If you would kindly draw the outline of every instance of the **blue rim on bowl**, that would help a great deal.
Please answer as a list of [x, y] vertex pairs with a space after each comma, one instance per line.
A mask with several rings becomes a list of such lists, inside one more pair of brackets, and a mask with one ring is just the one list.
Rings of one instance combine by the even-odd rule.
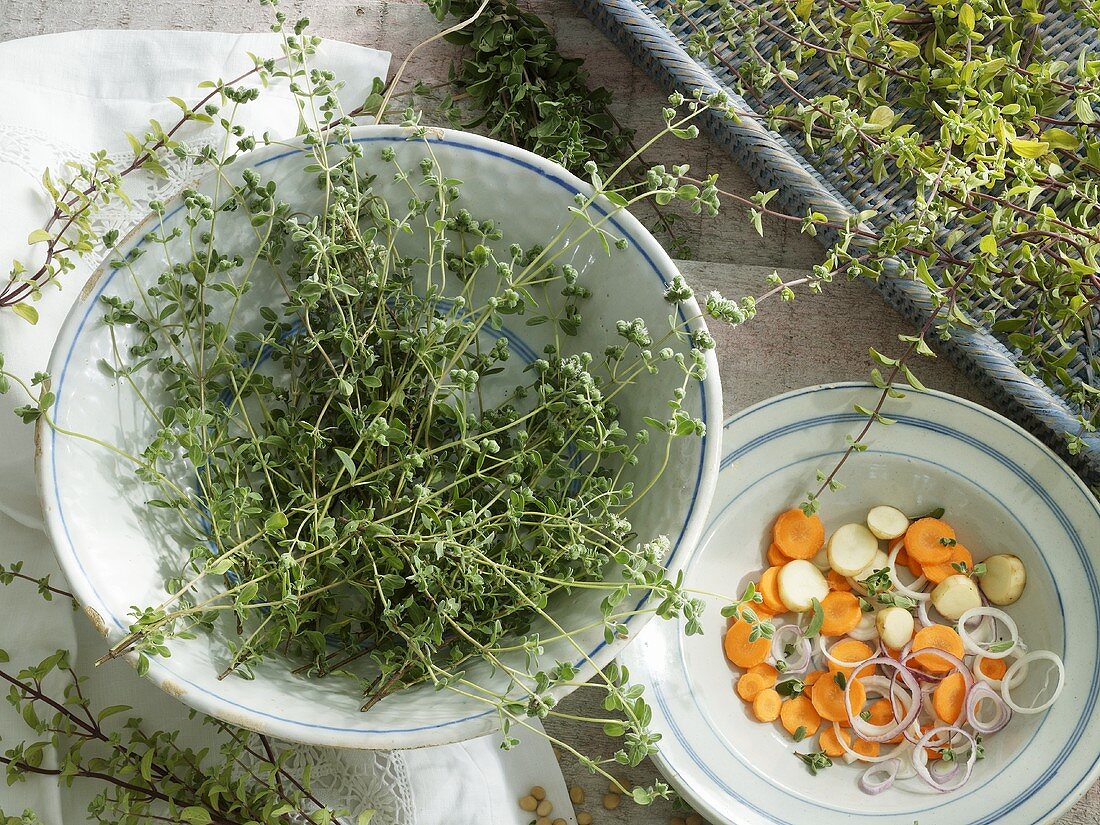
[[[289, 740], [358, 748], [415, 747], [461, 741], [491, 732], [499, 726], [495, 710], [481, 711], [450, 720], [423, 725], [371, 727], [369, 714], [362, 714], [362, 723], [329, 725], [280, 713], [278, 703], [261, 705], [231, 697], [225, 683], [211, 686], [179, 669], [171, 659], [152, 659], [149, 679], [204, 713]], [[129, 629], [127, 618], [108, 606], [89, 569], [90, 561], [70, 529], [66, 494], [59, 476], [58, 433], [40, 421], [37, 437], [40, 448], [37, 460], [39, 485], [48, 531], [64, 573], [97, 629], [115, 641]], [[91, 278], [61, 329], [50, 363], [57, 398], [53, 411], [55, 420], [75, 405], [69, 379], [72, 368], [88, 369], [88, 356], [79, 348], [96, 320], [100, 300], [121, 270], [105, 264]], [[524, 150], [475, 135], [442, 129], [429, 132], [433, 147], [490, 158], [516, 173], [532, 173], [561, 191], [569, 204], [576, 193], [591, 193], [591, 187], [561, 167]], [[689, 506], [665, 564], [674, 570], [701, 534], [718, 467], [720, 439], [715, 432], [700, 439], [697, 472]], [[622, 211], [609, 222], [645, 262], [644, 276], [652, 279], [653, 289], [662, 292], [678, 270], [666, 252], [633, 216]], [[706, 423], [722, 420], [722, 402], [716, 357], [712, 351], [706, 353], [707, 379], [699, 385], [699, 415]], [[182, 208], [179, 199], [168, 204], [164, 218], [149, 216], [117, 247], [121, 254], [146, 243], [150, 232]], [[408, 130], [385, 126], [368, 126], [355, 129], [357, 143], [407, 145]], [[258, 150], [247, 159], [254, 169], [302, 153], [302, 149], [285, 149], [285, 145]], [[600, 640], [586, 656], [600, 668], [610, 662], [628, 640], [617, 640], [609, 645]], [[705, 328], [696, 304], [690, 300], [679, 311], [691, 329]], [[642, 613], [627, 620], [633, 639], [650, 614]], [[594, 674], [593, 665], [583, 659], [578, 663], [582, 680]], [[520, 334], [506, 328], [502, 333], [520, 343]], [[604, 215], [608, 204], [594, 206]]]

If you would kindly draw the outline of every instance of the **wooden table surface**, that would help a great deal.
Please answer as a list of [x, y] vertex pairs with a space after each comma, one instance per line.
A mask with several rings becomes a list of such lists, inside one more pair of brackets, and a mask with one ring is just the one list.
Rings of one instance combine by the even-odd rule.
[[[762, 399], [794, 388], [829, 381], [865, 379], [870, 369], [868, 347], [890, 351], [910, 326], [884, 305], [876, 293], [861, 284], [836, 283], [819, 296], [767, 305], [755, 321], [735, 331], [716, 329], [727, 416]], [[0, 0], [0, 41], [67, 30], [117, 28], [266, 31], [268, 17], [255, 0], [176, 0], [170, 3], [149, 3], [138, 0]], [[773, 269], [789, 279], [822, 259], [822, 248], [786, 223], [765, 221], [763, 240], [756, 234], [743, 213], [731, 209], [715, 219], [691, 218], [684, 222], [694, 260], [681, 262], [684, 274], [697, 290], [718, 289], [729, 296], [758, 293]], [[644, 135], [656, 130], [665, 93], [604, 38], [568, 0], [527, 0], [528, 7], [555, 27], [562, 52], [586, 58], [592, 82], [612, 89], [619, 120]], [[440, 28], [421, 0], [284, 0], [282, 7], [292, 16], [309, 16], [314, 32], [323, 36], [391, 50], [395, 66], [418, 44]], [[585, 787], [588, 801], [577, 809], [592, 812], [598, 825], [653, 825], [670, 821], [671, 807], [663, 802], [644, 809], [625, 801], [616, 811], [604, 811], [599, 802], [607, 788], [566, 758], [562, 765], [568, 781]], [[747, 195], [756, 190], [751, 180], [720, 150], [703, 138], [690, 144], [676, 142], [676, 156], [662, 157], [659, 145], [655, 156], [659, 161], [690, 162], [695, 173], [719, 173], [723, 189]], [[405, 77], [431, 84], [443, 82], [458, 50], [439, 41], [413, 58]], [[985, 403], [962, 374], [944, 360], [923, 363], [918, 373], [927, 385]], [[549, 722], [550, 732], [593, 756], [614, 750], [601, 732], [570, 722]], [[1100, 822], [1100, 783], [1060, 820], [1060, 825], [1095, 825]], [[581, 690], [562, 703], [562, 710], [583, 716], [599, 692]], [[623, 778], [646, 784], [657, 776], [655, 766], [648, 762], [622, 774]]]

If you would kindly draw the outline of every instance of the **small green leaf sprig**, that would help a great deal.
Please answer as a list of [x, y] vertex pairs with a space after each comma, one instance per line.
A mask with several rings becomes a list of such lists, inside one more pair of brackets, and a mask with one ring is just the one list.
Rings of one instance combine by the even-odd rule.
[[[11, 667], [9, 653], [0, 649], [0, 681], [7, 686], [7, 701], [33, 735], [5, 748], [0, 756], [7, 787], [35, 777], [54, 777], [66, 789], [78, 780], [100, 787], [87, 806], [91, 822], [185, 823], [192, 825], [291, 825], [296, 822], [335, 825], [368, 825], [372, 811], [356, 815], [323, 804], [310, 789], [309, 775], [297, 776], [285, 765], [290, 752], [266, 737], [208, 718], [203, 720], [215, 730], [221, 746], [195, 750], [179, 743], [179, 733], [150, 729], [124, 705], [95, 708], [84, 693], [85, 680], [73, 669], [69, 651], [59, 650], [34, 665], [20, 668]], [[34, 577], [22, 573], [19, 565], [0, 574], [0, 584], [30, 583], [47, 602], [57, 595], [72, 603], [72, 594], [48, 584], [48, 576]], [[33, 810], [10, 816], [0, 807], [0, 823], [7, 825], [44, 825]]]

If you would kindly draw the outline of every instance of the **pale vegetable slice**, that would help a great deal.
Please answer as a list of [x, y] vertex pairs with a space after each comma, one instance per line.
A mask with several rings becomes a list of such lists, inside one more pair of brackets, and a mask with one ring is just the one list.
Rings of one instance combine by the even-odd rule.
[[894, 650], [900, 650], [912, 639], [914, 628], [914, 618], [909, 611], [900, 607], [894, 606], [878, 611], [876, 618], [876, 626], [882, 642], [888, 647]]
[[968, 576], [957, 574], [946, 578], [932, 591], [931, 600], [936, 609], [947, 619], [956, 621], [967, 611], [981, 606], [981, 595], [977, 586]]
[[822, 547], [810, 560], [823, 574], [829, 572], [830, 566], [826, 547]]
[[888, 569], [888, 557], [886, 553], [877, 549], [871, 562], [851, 578], [857, 581], [861, 582], [867, 579], [877, 570]]
[[881, 505], [872, 508], [868, 513], [866, 520], [870, 532], [879, 539], [890, 540], [900, 537], [905, 533], [909, 525], [909, 518], [899, 510], [893, 507], [885, 505]]
[[985, 572], [979, 579], [981, 589], [991, 603], [999, 606], [1010, 605], [1019, 599], [1026, 585], [1026, 568], [1017, 556], [1009, 554], [998, 554], [984, 559]]
[[788, 609], [794, 612], [803, 612], [811, 609], [813, 599], [823, 601], [829, 592], [828, 583], [819, 569], [808, 560], [793, 560], [782, 567], [778, 574], [778, 586], [780, 599]]
[[853, 576], [861, 571], [872, 562], [878, 549], [878, 540], [865, 525], [851, 522], [841, 527], [834, 532], [827, 545], [829, 563], [832, 569], [845, 576]]

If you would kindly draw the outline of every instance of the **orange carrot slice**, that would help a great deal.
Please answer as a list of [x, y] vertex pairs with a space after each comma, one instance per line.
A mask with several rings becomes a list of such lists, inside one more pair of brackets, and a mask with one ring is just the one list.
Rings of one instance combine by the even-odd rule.
[[[822, 718], [830, 721], [847, 722], [848, 718], [845, 703], [845, 690], [841, 688], [834, 673], [833, 678], [824, 678], [815, 685], [812, 694], [812, 702], [815, 709]], [[866, 701], [866, 692], [861, 682], [857, 680], [851, 683], [850, 692], [851, 704], [854, 712], [859, 713]]]
[[777, 519], [773, 528], [773, 540], [783, 554], [792, 559], [811, 559], [824, 544], [825, 533], [823, 524], [817, 514], [807, 517], [801, 509], [795, 508], [782, 513]]
[[816, 733], [821, 723], [821, 718], [811, 701], [803, 695], [799, 695], [783, 703], [780, 712], [780, 720], [787, 732], [792, 735], [800, 728], [805, 728], [805, 736], [811, 736]]
[[781, 566], [791, 559], [784, 555], [778, 546], [773, 541], [770, 545], [766, 555], [767, 561], [770, 566]]
[[[836, 758], [843, 757], [845, 753], [844, 749], [841, 745], [834, 727], [830, 725], [821, 730], [819, 737], [819, 748], [832, 758]], [[843, 731], [841, 731], [844, 743], [851, 747], [851, 740], [850, 735]]]
[[767, 687], [765, 680], [762, 676], [750, 672], [746, 672], [740, 676], [737, 682], [736, 689], [739, 696], [746, 702], [752, 702], [756, 695]]
[[[839, 672], [844, 673], [845, 677], [850, 679], [855, 669], [855, 665], [872, 657], [873, 653], [872, 649], [863, 642], [852, 639], [845, 639], [833, 645], [829, 650], [830, 655], [842, 662], [850, 663], [850, 665], [841, 666], [831, 661], [826, 662], [830, 673]], [[874, 666], [868, 666], [861, 669], [856, 679], [874, 674]]]
[[1004, 659], [991, 659], [983, 658], [980, 662], [978, 670], [990, 679], [1001, 680], [1007, 671], [1008, 665]]
[[847, 578], [841, 574], [833, 570], [829, 570], [826, 576], [827, 581], [830, 591], [850, 592], [852, 588]]
[[724, 639], [724, 650], [729, 661], [735, 665], [746, 669], [759, 664], [764, 661], [770, 651], [771, 641], [765, 638], [749, 641], [752, 627], [746, 620], [739, 619], [728, 630]]
[[823, 636], [842, 636], [854, 629], [863, 617], [858, 598], [850, 592], [831, 591], [821, 603], [824, 615], [824, 619], [820, 631]]
[[748, 672], [758, 675], [763, 679], [765, 683], [764, 688], [773, 688], [777, 681], [778, 673], [777, 669], [769, 663], [761, 663], [750, 668]]
[[773, 722], [780, 716], [782, 700], [778, 693], [772, 688], [766, 688], [758, 693], [752, 702], [752, 711], [759, 722]]
[[880, 745], [876, 742], [871, 742], [857, 738], [854, 744], [851, 746], [852, 750], [859, 754], [871, 757], [878, 757], [880, 750]]
[[781, 568], [777, 566], [767, 568], [761, 576], [757, 588], [763, 597], [763, 605], [774, 613], [786, 612], [787, 608], [780, 598], [778, 586], [778, 575]]
[[947, 524], [937, 519], [926, 517], [912, 523], [905, 534], [905, 548], [911, 560], [915, 560], [923, 565], [946, 563], [951, 556], [952, 548], [950, 541], [955, 539], [955, 531]]
[[[928, 648], [942, 650], [960, 659], [964, 654], [964, 647], [961, 639], [956, 631], [945, 625], [934, 624], [923, 628], [916, 633], [913, 639], [912, 650], [916, 652]], [[912, 660], [929, 673], [945, 673], [953, 669], [952, 665], [947, 661], [939, 656], [932, 654], [916, 655]]]
[[966, 693], [966, 684], [963, 675], [958, 671], [945, 677], [934, 690], [932, 698], [934, 709], [939, 718], [949, 725], [953, 725], [961, 714]]
[[923, 572], [929, 581], [938, 584], [948, 577], [960, 573], [953, 565], [958, 564], [965, 564], [968, 571], [973, 568], [973, 559], [970, 551], [959, 543], [950, 548], [952, 554], [946, 563], [933, 565], [927, 564], [923, 565]]

